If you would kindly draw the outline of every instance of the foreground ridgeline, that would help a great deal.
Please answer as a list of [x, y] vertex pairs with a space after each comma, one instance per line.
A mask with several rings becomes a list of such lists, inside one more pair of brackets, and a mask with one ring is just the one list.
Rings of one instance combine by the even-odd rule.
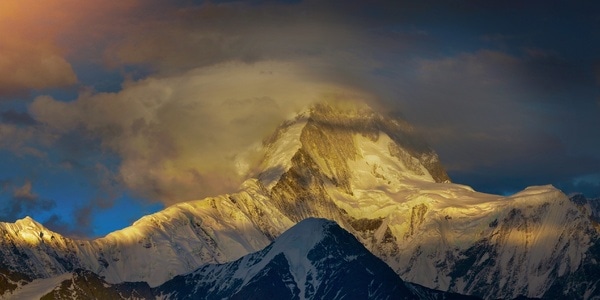
[[56, 278], [37, 280], [22, 289], [15, 292], [12, 297], [32, 297], [46, 299], [313, 299], [478, 299], [473, 297], [436, 291], [406, 283], [386, 264], [367, 250], [356, 238], [333, 222], [323, 219], [310, 218], [300, 222], [282, 234], [271, 244], [262, 250], [245, 256], [235, 261], [223, 264], [213, 264], [205, 265], [192, 273], [178, 276], [153, 289], [147, 283], [129, 283], [109, 284], [95, 273], [79, 269]]
[[0, 292], [6, 298], [24, 299], [23, 294], [40, 296], [52, 292], [53, 298], [66, 297], [69, 286], [94, 282], [103, 287], [102, 294], [125, 297], [183, 299], [213, 298], [334, 299], [398, 299], [460, 297], [455, 294], [434, 293], [432, 289], [476, 296], [487, 299], [526, 297], [565, 299], [591, 299], [600, 297], [600, 244], [597, 206], [578, 198], [573, 201], [552, 186], [531, 187], [509, 197], [479, 193], [467, 186], [451, 183], [435, 152], [403, 121], [384, 117], [363, 106], [318, 104], [281, 125], [264, 144], [265, 155], [257, 174], [245, 182], [238, 193], [181, 203], [142, 218], [131, 226], [96, 240], [84, 241], [69, 239], [48, 230], [30, 218], [11, 223], [0, 223]]

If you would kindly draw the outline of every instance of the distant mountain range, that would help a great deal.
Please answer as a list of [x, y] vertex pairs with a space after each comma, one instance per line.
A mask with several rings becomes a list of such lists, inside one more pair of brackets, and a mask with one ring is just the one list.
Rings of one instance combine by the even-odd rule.
[[[58, 287], [51, 295], [64, 297], [84, 282], [97, 282], [106, 293], [121, 293], [126, 298], [168, 295], [178, 299], [193, 295], [210, 295], [216, 297], [259, 297], [272, 290], [274, 298], [307, 299], [334, 296], [333, 291], [359, 299], [361, 294], [370, 291], [382, 299], [389, 299], [447, 297], [454, 294], [435, 293], [433, 289], [489, 299], [512, 299], [520, 296], [561, 299], [600, 299], [600, 227], [598, 223], [598, 207], [586, 200], [571, 199], [552, 186], [531, 187], [509, 197], [479, 193], [467, 186], [451, 183], [435, 152], [403, 121], [385, 117], [362, 105], [317, 104], [279, 127], [263, 144], [265, 156], [255, 176], [244, 183], [239, 192], [175, 205], [157, 213], [142, 218], [131, 226], [96, 240], [87, 241], [70, 239], [50, 231], [30, 218], [11, 223], [0, 223], [0, 293], [9, 298], [30, 286]], [[340, 227], [355, 237], [363, 246], [389, 266], [366, 254], [354, 260], [346, 259], [359, 248]], [[301, 243], [295, 246], [298, 256], [294, 258], [289, 249], [276, 250], [288, 236], [296, 236]], [[302, 232], [324, 227], [320, 241], [335, 239], [323, 244], [311, 239], [312, 234]], [[318, 256], [304, 257], [308, 252], [325, 253], [322, 245], [333, 257]], [[356, 280], [355, 285], [348, 285], [349, 278]], [[371, 266], [379, 271], [370, 274]], [[315, 217], [332, 221], [308, 219]]]

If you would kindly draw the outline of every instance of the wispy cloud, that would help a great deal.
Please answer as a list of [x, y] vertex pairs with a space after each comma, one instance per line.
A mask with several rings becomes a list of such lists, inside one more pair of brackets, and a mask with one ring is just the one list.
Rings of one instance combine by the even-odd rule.
[[3, 190], [12, 189], [12, 195], [8, 202], [4, 204], [3, 210], [1, 212], [2, 219], [14, 220], [21, 217], [25, 214], [30, 214], [39, 211], [48, 211], [54, 208], [56, 205], [55, 201], [41, 197], [33, 191], [32, 181], [26, 180], [22, 186], [15, 186], [10, 183], [6, 184]]

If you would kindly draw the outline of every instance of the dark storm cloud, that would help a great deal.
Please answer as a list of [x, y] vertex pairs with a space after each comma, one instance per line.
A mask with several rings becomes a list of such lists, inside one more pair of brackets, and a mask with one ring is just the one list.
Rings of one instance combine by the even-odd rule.
[[[600, 21], [595, 9], [586, 5], [569, 5], [557, 2], [541, 2], [495, 3], [503, 6], [492, 9], [482, 2], [458, 1], [464, 4], [446, 8], [436, 16], [428, 9], [421, 10], [413, 19], [416, 25], [427, 29], [429, 39], [438, 40], [441, 51], [417, 65], [420, 77], [404, 76], [405, 82], [398, 91], [400, 107], [406, 117], [422, 129], [441, 156], [453, 180], [472, 185], [481, 190], [498, 193], [514, 192], [532, 184], [553, 184], [567, 192], [584, 191], [589, 195], [598, 194], [596, 181], [576, 181], [577, 176], [584, 174], [596, 174], [600, 172], [599, 140], [597, 136], [600, 125], [599, 93], [594, 81], [598, 73], [592, 68], [598, 60], [597, 50], [600, 36], [596, 30]], [[479, 36], [482, 43], [470, 42], [465, 36]], [[447, 46], [458, 45], [459, 49]]]
[[[533, 49], [529, 48], [524, 50], [528, 56], [524, 60], [522, 74], [524, 83], [529, 84], [531, 89], [535, 89], [546, 93], [546, 97], [541, 99], [533, 97], [533, 101], [547, 100], [552, 101], [559, 100], [572, 102], [589, 101], [594, 99], [571, 94], [579, 89], [594, 86], [594, 76], [593, 69], [588, 65], [577, 62], [570, 61], [556, 54], [550, 53], [540, 49]], [[568, 99], [564, 99], [565, 95], [573, 95]], [[553, 94], [559, 94], [558, 97], [552, 97]]]
[[239, 61], [251, 63], [269, 60], [290, 60], [305, 59], [305, 64], [312, 63], [308, 60], [316, 57], [315, 67], [319, 67], [328, 61], [332, 64], [356, 62], [353, 51], [360, 48], [366, 38], [362, 22], [347, 22], [342, 13], [330, 13], [328, 6], [318, 3], [282, 4], [273, 2], [263, 5], [256, 5], [238, 2], [223, 4], [208, 4], [177, 9], [167, 4], [162, 13], [146, 20], [143, 26], [132, 25], [131, 29], [123, 35], [122, 40], [116, 40], [109, 44], [104, 54], [106, 63], [110, 66], [135, 65], [144, 64], [161, 73], [171, 73], [231, 61]]
[[[405, 115], [418, 126], [434, 145], [455, 181], [472, 185], [481, 190], [495, 193], [519, 190], [529, 185], [550, 183], [565, 187], [567, 192], [576, 191], [567, 189], [576, 187], [570, 183], [577, 175], [599, 173], [600, 159], [596, 150], [600, 145], [596, 138], [600, 123], [600, 111], [593, 103], [596, 95], [589, 90], [590, 74], [568, 73], [562, 75], [566, 68], [557, 68], [552, 64], [537, 64], [538, 57], [532, 62], [530, 53], [520, 57], [512, 56], [502, 52], [485, 50], [474, 53], [464, 53], [456, 56], [420, 62], [415, 80], [410, 82], [410, 94], [404, 93], [403, 107]], [[585, 147], [576, 141], [584, 141]]]

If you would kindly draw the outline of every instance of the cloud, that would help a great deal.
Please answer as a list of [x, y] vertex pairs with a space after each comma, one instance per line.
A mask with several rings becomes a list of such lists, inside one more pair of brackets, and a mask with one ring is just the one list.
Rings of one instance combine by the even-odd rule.
[[[46, 83], [5, 83], [15, 92], [74, 85], [83, 92], [72, 102], [55, 95], [36, 97], [27, 114], [5, 109], [0, 126], [0, 147], [19, 155], [31, 153], [41, 157], [47, 172], [57, 168], [79, 175], [92, 185], [89, 198], [80, 200], [78, 213], [89, 217], [113, 205], [116, 198], [126, 193], [167, 204], [235, 191], [252, 170], [253, 162], [258, 159], [257, 146], [281, 121], [310, 103], [327, 97], [331, 93], [356, 95], [357, 91], [340, 87], [351, 81], [363, 83], [353, 75], [372, 68], [373, 58], [355, 51], [368, 35], [318, 7], [314, 3], [282, 4], [272, 2], [259, 5], [239, 2], [218, 4], [206, 2], [200, 5], [181, 2], [147, 1], [120, 1], [84, 2], [73, 0], [45, 2], [7, 0], [0, 16], [8, 27], [23, 27], [24, 31], [7, 33], [12, 49], [29, 57], [54, 57], [58, 63], [52, 69], [23, 59], [10, 58], [10, 62], [29, 72], [27, 78], [34, 73]], [[103, 71], [120, 73], [126, 78], [119, 93], [108, 93], [87, 73], [106, 67]], [[91, 224], [88, 217], [73, 220], [82, 229]], [[56, 77], [54, 82], [42, 76], [45, 71]], [[26, 52], [36, 44], [35, 52]]]
[[[596, 167], [594, 155], [576, 148], [559, 128], [576, 117], [566, 117], [571, 99], [583, 106], [588, 99], [570, 92], [588, 83], [576, 65], [561, 57], [561, 51], [523, 42], [525, 33], [498, 30], [490, 24], [472, 21], [471, 16], [496, 16], [513, 13], [511, 4], [473, 6], [466, 1], [440, 9], [437, 3], [377, 2], [348, 1], [341, 6], [335, 1], [304, 1], [300, 3], [204, 2], [198, 6], [189, 2], [142, 1], [7, 0], [0, 3], [0, 25], [0, 35], [7, 37], [7, 63], [18, 65], [28, 75], [23, 82], [0, 83], [0, 89], [22, 90], [74, 84], [90, 63], [121, 72], [127, 78], [140, 78], [139, 74], [151, 74], [145, 79], [126, 79], [120, 92], [111, 93], [96, 92], [94, 83], [74, 101], [44, 96], [36, 98], [28, 115], [5, 111], [0, 129], [0, 146], [16, 153], [35, 153], [32, 139], [48, 148], [55, 145], [69, 153], [67, 167], [86, 159], [88, 168], [95, 170], [92, 158], [102, 160], [102, 151], [118, 155], [116, 172], [108, 166], [97, 188], [108, 192], [98, 198], [98, 205], [110, 205], [110, 200], [123, 186], [144, 197], [170, 203], [234, 190], [250, 168], [255, 155], [254, 144], [273, 129], [284, 117], [328, 93], [349, 93], [356, 97], [384, 99], [384, 107], [400, 110], [407, 119], [423, 130], [452, 173], [474, 174], [486, 168], [525, 165], [557, 175], [556, 166], [584, 161]], [[479, 42], [484, 35], [497, 49], [446, 53], [449, 45], [459, 45], [470, 38]], [[598, 121], [585, 113], [587, 128], [570, 128], [592, 140], [591, 128], [598, 128]], [[552, 156], [543, 156], [553, 162], [551, 167], [535, 157], [549, 147], [560, 149]], [[500, 168], [506, 179], [520, 169]], [[367, 91], [371, 96], [356, 96], [356, 90]], [[591, 101], [598, 112], [597, 96]], [[17, 56], [24, 52], [30, 60]], [[8, 30], [20, 26], [24, 31]], [[539, 9], [533, 4], [528, 11]]]
[[596, 174], [591, 174], [587, 176], [577, 178], [571, 181], [572, 187], [565, 183], [565, 186], [559, 186], [559, 188], [563, 188], [567, 190], [574, 191], [578, 191], [591, 198], [600, 198], [600, 173], [594, 173]]
[[33, 201], [35, 200], [39, 197], [33, 193], [32, 190], [32, 186], [31, 181], [26, 181], [24, 185], [21, 187], [15, 189], [13, 193], [13, 199], [27, 201]]
[[527, 144], [532, 137], [529, 124], [536, 122], [536, 115], [529, 114], [526, 106], [522, 105], [525, 92], [521, 87], [519, 79], [521, 63], [518, 59], [500, 52], [486, 50], [473, 53], [464, 53], [457, 56], [433, 60], [420, 60], [415, 68], [416, 76], [408, 83], [410, 90], [400, 92], [405, 95], [401, 100], [404, 115], [420, 129], [446, 159], [446, 167], [452, 170], [468, 169], [477, 166], [487, 166], [494, 165], [520, 149], [515, 150], [514, 143]]
[[[26, 180], [22, 186], [12, 186], [12, 197], [9, 199], [1, 213], [2, 219], [14, 220], [37, 211], [48, 211], [54, 208], [57, 204], [53, 201], [39, 196], [33, 190], [32, 184], [30, 180]], [[4, 190], [9, 189], [6, 186]], [[11, 185], [9, 183], [4, 185]]]
[[69, 103], [59, 101], [47, 96], [38, 97], [29, 108], [35, 120], [46, 126], [53, 134], [64, 135], [78, 130], [80, 135], [90, 135], [99, 139], [103, 149], [114, 152], [120, 157], [119, 180], [128, 188], [149, 199], [158, 199], [169, 204], [175, 202], [235, 191], [251, 169], [254, 161], [258, 158], [256, 150], [262, 140], [282, 121], [315, 101], [320, 101], [332, 95], [344, 95], [350, 98], [366, 98], [363, 94], [355, 90], [312, 80], [305, 69], [292, 63], [266, 62], [249, 64], [237, 62], [196, 69], [176, 76], [150, 78], [126, 84], [121, 92], [115, 93], [82, 94], [77, 100]]
[[14, 94], [29, 89], [40, 89], [69, 86], [77, 82], [76, 76], [70, 64], [63, 58], [40, 45], [29, 45], [25, 44], [18, 47], [10, 48], [3, 48], [0, 51], [0, 95], [7, 95]]
[[27, 126], [28, 125], [35, 125], [35, 121], [28, 113], [24, 112], [20, 112], [11, 109], [4, 111], [0, 112], [0, 122], [6, 124], [23, 125]]
[[[48, 2], [7, 0], [0, 5], [0, 18], [5, 26], [0, 26], [0, 34], [7, 37], [5, 43], [12, 53], [24, 56], [8, 58], [6, 62], [24, 74], [20, 82], [6, 82], [0, 85], [0, 96], [2, 88], [22, 91], [72, 85], [81, 77], [85, 84], [96, 85], [88, 73], [90, 68], [106, 67], [135, 77], [146, 68], [154, 74], [175, 75], [191, 69], [234, 61], [253, 62], [272, 60], [300, 62], [318, 71], [313, 73], [331, 80], [363, 82], [363, 76], [359, 73], [369, 72], [371, 68], [381, 66], [374, 57], [382, 46], [372, 46], [379, 35], [367, 23], [363, 13], [366, 7], [379, 14], [386, 5], [377, 4], [369, 5], [353, 2], [340, 8], [330, 3], [308, 1], [292, 4], [270, 2], [259, 5], [242, 1], [236, 2], [195, 4], [187, 2], [143, 1], [136, 0], [120, 1], [84, 2], [73, 0], [61, 0]], [[402, 39], [388, 38], [384, 47], [391, 50], [409, 45], [403, 41], [413, 39], [406, 34]], [[17, 80], [10, 76], [0, 76], [6, 80]], [[8, 28], [24, 28], [18, 32]], [[8, 73], [11, 68], [0, 68]]]
[[[347, 23], [341, 24], [319, 15], [318, 12], [306, 8], [315, 5], [287, 5], [271, 3], [270, 5], [255, 5], [238, 2], [225, 4], [209, 4], [179, 8], [168, 6], [163, 7], [160, 15], [147, 16], [141, 27], [133, 23], [131, 29], [123, 35], [123, 39], [115, 41], [108, 46], [105, 55], [107, 63], [112, 66], [133, 65], [149, 65], [162, 72], [205, 66], [232, 60], [238, 60], [249, 62], [320, 56], [330, 54], [328, 50], [333, 47], [339, 50], [351, 45], [358, 45], [360, 39], [357, 31]], [[338, 52], [342, 56], [346, 53]]]
[[56, 214], [53, 214], [42, 224], [47, 228], [53, 231], [58, 232], [62, 235], [77, 239], [88, 239], [91, 233], [89, 222], [87, 223], [88, 227], [74, 226], [65, 221], [62, 217]]
[[[39, 89], [68, 86], [77, 82], [76, 76], [70, 64], [65, 59], [62, 52], [52, 40], [60, 26], [55, 26], [53, 18], [45, 18], [44, 10], [34, 1], [19, 1], [7, 0], [0, 3], [0, 34], [2, 38], [2, 47], [0, 47], [0, 96], [17, 93], [30, 89]], [[49, 15], [53, 14], [45, 12]]]
[[6, 179], [0, 179], [0, 193], [2, 193], [10, 187], [11, 181], [12, 180]]
[[118, 1], [114, 0], [102, 1], [86, 1], [66, 0], [46, 1], [24, 0], [2, 0], [0, 4], [0, 36], [2, 36], [2, 47], [0, 47], [0, 96], [8, 96], [37, 89], [59, 88], [73, 85], [79, 82], [72, 62], [100, 62], [104, 47], [112, 37], [126, 30], [128, 22], [134, 24], [138, 19], [141, 6], [152, 2], [133, 0]]
[[332, 55], [331, 48], [350, 49], [360, 43], [360, 38], [351, 22], [341, 22], [340, 13], [330, 13], [324, 5], [314, 2], [291, 4], [272, 2], [259, 5], [243, 2], [215, 3], [207, 2], [203, 3], [127, 0], [88, 1], [64, 0], [49, 1], [19, 0], [7, 0], [0, 2], [0, 34], [3, 38], [3, 46], [0, 51], [0, 95], [30, 90], [69, 86], [78, 82], [75, 69], [85, 73], [85, 66], [102, 64], [114, 69], [124, 69], [128, 66], [147, 66], [158, 72], [175, 72], [235, 60], [241, 60], [246, 62], [294, 57], [310, 57], [328, 52], [331, 59], [339, 59], [346, 54]]
[[32, 141], [33, 141], [40, 137], [37, 129], [30, 126], [22, 127], [11, 124], [0, 123], [0, 149], [6, 149], [18, 156], [31, 155], [38, 157], [44, 156], [44, 152], [39, 149], [34, 145], [32, 145]]
[[[401, 86], [408, 89], [399, 91], [399, 104], [405, 117], [419, 128], [440, 155], [442, 161], [455, 181], [476, 186], [483, 191], [498, 193], [514, 192], [529, 185], [550, 183], [576, 188], [570, 182], [572, 177], [600, 170], [600, 161], [593, 147], [582, 147], [577, 141], [586, 141], [586, 145], [597, 145], [595, 128], [600, 126], [599, 121], [592, 116], [598, 113], [593, 107], [593, 96], [577, 87], [580, 80], [576, 79], [572, 82], [560, 82], [564, 75], [556, 75], [554, 69], [540, 68], [539, 59], [556, 59], [537, 55], [533, 60], [528, 53], [521, 57], [497, 51], [481, 50], [473, 53], [462, 53], [437, 59], [420, 59], [415, 65], [416, 75]], [[570, 90], [568, 99], [556, 91]], [[547, 89], [547, 85], [554, 85], [554, 89]]]

